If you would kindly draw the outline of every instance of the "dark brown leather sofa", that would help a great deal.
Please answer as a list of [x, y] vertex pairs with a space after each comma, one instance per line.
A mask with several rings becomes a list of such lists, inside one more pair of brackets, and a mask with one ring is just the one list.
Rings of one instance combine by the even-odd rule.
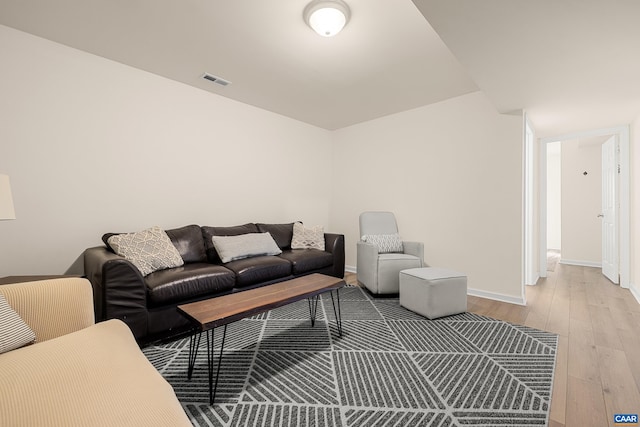
[[[116, 254], [106, 245], [87, 249], [84, 254], [85, 273], [93, 286], [96, 321], [115, 318], [123, 320], [131, 329], [138, 342], [144, 343], [167, 338], [186, 332], [190, 326], [185, 317], [176, 310], [177, 305], [254, 288], [313, 273], [320, 273], [342, 278], [344, 274], [345, 252], [343, 234], [325, 233], [325, 250], [311, 249], [291, 249], [293, 223], [284, 224], [249, 223], [231, 227], [215, 227], [192, 225], [165, 231], [184, 260], [183, 266], [154, 272], [144, 277], [134, 265], [123, 257]], [[222, 263], [213, 245], [212, 236], [233, 236], [248, 233], [258, 233], [269, 232], [283, 252], [278, 256], [259, 256]], [[110, 236], [117, 233], [109, 233], [102, 236], [105, 243]]]

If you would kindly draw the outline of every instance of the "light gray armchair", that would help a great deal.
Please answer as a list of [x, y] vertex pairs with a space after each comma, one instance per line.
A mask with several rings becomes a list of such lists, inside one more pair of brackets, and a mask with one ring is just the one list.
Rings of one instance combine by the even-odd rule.
[[[390, 212], [363, 212], [359, 218], [360, 239], [357, 244], [357, 275], [358, 281], [365, 285], [373, 294], [399, 294], [399, 272], [405, 269], [423, 267], [424, 243], [418, 242], [402, 241], [402, 245], [397, 250], [387, 253], [379, 253], [379, 245], [370, 242], [372, 236], [393, 235], [398, 233], [398, 229], [394, 214]], [[362, 241], [364, 235], [367, 241]]]

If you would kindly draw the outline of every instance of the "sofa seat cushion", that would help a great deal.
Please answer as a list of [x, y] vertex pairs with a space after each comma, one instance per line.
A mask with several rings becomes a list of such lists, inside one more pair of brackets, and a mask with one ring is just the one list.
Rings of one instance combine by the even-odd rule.
[[292, 249], [284, 252], [278, 256], [292, 263], [292, 270], [294, 275], [299, 275], [331, 266], [333, 263], [333, 257], [331, 253], [315, 249]]
[[145, 279], [150, 300], [152, 304], [163, 304], [182, 301], [205, 294], [213, 294], [234, 288], [235, 276], [233, 272], [223, 266], [204, 263], [192, 263], [176, 268], [158, 271], [150, 274]]
[[141, 352], [128, 327], [120, 320], [109, 320], [63, 336], [19, 349], [0, 355], [0, 403], [0, 426], [187, 426], [191, 425], [172, 388]]
[[225, 264], [225, 267], [234, 272], [236, 277], [236, 287], [248, 286], [259, 283], [272, 281], [292, 275], [292, 267], [290, 262], [277, 256], [259, 256], [232, 261]]

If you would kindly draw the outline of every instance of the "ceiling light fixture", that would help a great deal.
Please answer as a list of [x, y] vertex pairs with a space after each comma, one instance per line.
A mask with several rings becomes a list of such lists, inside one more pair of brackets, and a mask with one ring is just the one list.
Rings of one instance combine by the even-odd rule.
[[303, 14], [305, 22], [316, 32], [323, 37], [331, 37], [340, 32], [349, 20], [350, 16], [350, 10], [347, 4], [341, 0], [314, 0], [305, 7]]

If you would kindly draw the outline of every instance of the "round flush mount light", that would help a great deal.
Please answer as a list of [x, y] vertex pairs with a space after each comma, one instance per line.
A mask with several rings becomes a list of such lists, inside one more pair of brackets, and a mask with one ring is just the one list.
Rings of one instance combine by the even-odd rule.
[[343, 0], [314, 0], [306, 6], [303, 13], [305, 22], [317, 33], [324, 37], [330, 37], [334, 36], [341, 31], [348, 21], [350, 17], [350, 11], [348, 6]]

